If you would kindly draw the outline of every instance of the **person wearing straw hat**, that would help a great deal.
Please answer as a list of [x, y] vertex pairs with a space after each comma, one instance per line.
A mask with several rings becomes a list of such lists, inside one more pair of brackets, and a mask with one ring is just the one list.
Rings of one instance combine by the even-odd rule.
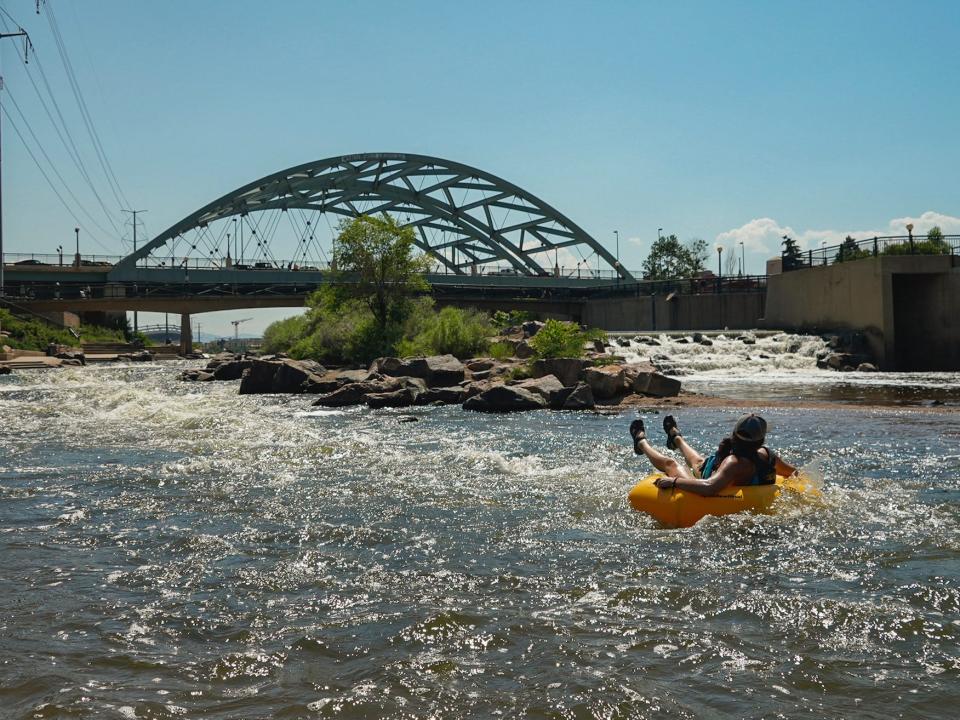
[[637, 454], [645, 454], [657, 469], [666, 475], [655, 482], [659, 488], [677, 488], [705, 496], [715, 495], [729, 486], [741, 486], [773, 484], [777, 475], [788, 476], [796, 473], [796, 468], [783, 461], [778, 455], [764, 445], [767, 429], [767, 422], [757, 414], [747, 414], [738, 420], [730, 436], [723, 439], [714, 453], [705, 458], [690, 446], [680, 433], [675, 419], [671, 414], [665, 417], [663, 423], [668, 449], [679, 449], [688, 465], [684, 467], [672, 457], [656, 450], [646, 438], [643, 420], [638, 418], [630, 424], [630, 433], [634, 441], [634, 449]]

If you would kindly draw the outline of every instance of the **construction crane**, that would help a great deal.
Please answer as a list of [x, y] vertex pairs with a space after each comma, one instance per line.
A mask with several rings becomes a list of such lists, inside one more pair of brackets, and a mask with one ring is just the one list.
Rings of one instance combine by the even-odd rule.
[[229, 322], [234, 326], [235, 341], [238, 341], [239, 337], [238, 336], [238, 329], [240, 324], [249, 321], [253, 318], [243, 318], [245, 319], [234, 320]]

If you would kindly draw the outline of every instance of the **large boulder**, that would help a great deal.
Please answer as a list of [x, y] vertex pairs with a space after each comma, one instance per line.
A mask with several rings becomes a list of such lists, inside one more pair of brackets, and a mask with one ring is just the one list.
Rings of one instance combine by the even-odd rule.
[[560, 402], [560, 396], [565, 389], [562, 383], [553, 375], [548, 375], [542, 377], [523, 380], [512, 383], [513, 387], [520, 387], [544, 398], [550, 406], [554, 406]]
[[465, 367], [459, 360], [452, 355], [416, 357], [402, 359], [391, 357], [378, 358], [370, 367], [370, 371], [393, 377], [413, 377], [423, 379], [429, 386], [444, 387], [456, 384], [464, 380], [465, 374]]
[[550, 358], [534, 361], [530, 367], [532, 377], [542, 377], [553, 374], [564, 386], [573, 386], [577, 384], [584, 366], [584, 361], [578, 358]]
[[57, 353], [54, 357], [64, 360], [76, 361], [69, 364], [86, 365], [85, 356], [84, 351], [77, 351], [71, 350], [69, 351], [62, 351]]
[[673, 397], [679, 394], [681, 387], [680, 381], [674, 378], [671, 378], [653, 370], [640, 372], [633, 378], [631, 386], [632, 391], [639, 394], [656, 397]]
[[[304, 392], [306, 384], [317, 382], [326, 369], [314, 361], [300, 361], [286, 358], [268, 360], [258, 359], [252, 360], [249, 367], [242, 371], [239, 394], [287, 394]], [[219, 367], [214, 371], [214, 375], [224, 367], [230, 367], [231, 363]]]
[[239, 390], [239, 394], [265, 394], [272, 393], [273, 379], [281, 362], [272, 360], [255, 359], [242, 373]]
[[466, 400], [463, 405], [463, 409], [484, 412], [506, 412], [542, 409], [547, 407], [547, 402], [544, 398], [525, 389], [517, 386], [496, 385]]
[[533, 357], [535, 353], [533, 348], [528, 341], [525, 339], [517, 342], [514, 349], [514, 356], [520, 359], [527, 359]]
[[0, 375], [5, 375], [10, 374], [12, 373], [12, 369], [7, 365], [0, 365]]
[[590, 386], [584, 382], [579, 382], [574, 388], [565, 388], [566, 396], [558, 407], [565, 410], [581, 410], [592, 409], [595, 405], [595, 400]]
[[614, 364], [597, 367], [588, 367], [583, 372], [583, 379], [590, 387], [595, 398], [604, 399], [613, 399], [627, 394], [630, 390], [627, 382], [625, 370], [622, 366]]
[[398, 388], [392, 383], [384, 381], [371, 381], [349, 383], [333, 391], [319, 396], [312, 404], [313, 406], [337, 407], [360, 404], [364, 402], [368, 395], [392, 392]]
[[122, 353], [117, 355], [116, 358], [118, 361], [139, 362], [145, 362], [152, 361], [154, 358], [153, 354], [146, 350], [141, 350], [130, 353]]
[[400, 389], [389, 392], [368, 394], [365, 399], [366, 404], [372, 409], [376, 409], [386, 407], [407, 407], [413, 405], [416, 401], [421, 392], [411, 385]]
[[450, 387], [442, 387], [430, 388], [416, 396], [416, 405], [449, 404], [461, 404], [467, 399], [467, 392], [464, 387], [458, 386], [452, 386]]
[[272, 393], [303, 393], [306, 386], [319, 380], [320, 376], [326, 373], [326, 369], [314, 361], [300, 361], [289, 359], [284, 359], [279, 364], [274, 375], [272, 386]]
[[239, 357], [229, 359], [219, 360], [215, 358], [207, 365], [207, 371], [212, 373], [214, 378], [218, 381], [228, 381], [241, 379], [243, 372], [253, 365], [254, 360], [250, 358], [243, 359]]
[[471, 373], [489, 371], [495, 366], [496, 361], [490, 358], [471, 359], [466, 363], [466, 367]]
[[533, 320], [527, 321], [521, 324], [520, 329], [524, 338], [529, 338], [535, 335], [544, 327], [545, 323], [540, 321]]

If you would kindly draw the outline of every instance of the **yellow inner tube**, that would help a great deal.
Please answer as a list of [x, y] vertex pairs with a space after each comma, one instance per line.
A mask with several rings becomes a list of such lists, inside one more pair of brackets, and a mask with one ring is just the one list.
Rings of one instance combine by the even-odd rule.
[[757, 486], [731, 486], [721, 491], [718, 495], [706, 497], [690, 492], [672, 488], [660, 489], [653, 482], [664, 475], [658, 472], [649, 475], [639, 482], [628, 494], [628, 499], [635, 510], [648, 513], [665, 526], [673, 528], [690, 527], [707, 515], [719, 516], [746, 511], [769, 513], [774, 502], [784, 490], [819, 495], [817, 488], [802, 477], [794, 476], [789, 477], [777, 476], [776, 484]]

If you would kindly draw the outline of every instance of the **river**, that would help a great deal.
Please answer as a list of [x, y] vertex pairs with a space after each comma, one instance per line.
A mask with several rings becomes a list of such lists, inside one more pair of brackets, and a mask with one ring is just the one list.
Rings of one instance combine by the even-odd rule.
[[[929, 397], [952, 404], [960, 391], [960, 376], [917, 377], [909, 394], [879, 389], [896, 376], [824, 372], [782, 356], [760, 372], [738, 361], [677, 362], [685, 385], [755, 398], [770, 422], [769, 442], [796, 464], [812, 464], [825, 479], [822, 501], [785, 500], [775, 515], [708, 518], [689, 530], [666, 530], [630, 509], [625, 494], [648, 467], [632, 453], [626, 429], [635, 412], [608, 415], [547, 411], [488, 417], [450, 408], [315, 410], [303, 396], [237, 396], [237, 383], [182, 383], [175, 378], [185, 364], [105, 365], [0, 377], [0, 716], [7, 718], [527, 718], [954, 717], [960, 694], [960, 419], [955, 412], [921, 407]], [[743, 410], [692, 407], [676, 413], [688, 440], [703, 449], [716, 442]], [[800, 388], [823, 400], [840, 388], [838, 402], [822, 407], [777, 407]], [[887, 397], [886, 408], [858, 405], [863, 395]], [[651, 409], [647, 427], [659, 428], [660, 417]]]

